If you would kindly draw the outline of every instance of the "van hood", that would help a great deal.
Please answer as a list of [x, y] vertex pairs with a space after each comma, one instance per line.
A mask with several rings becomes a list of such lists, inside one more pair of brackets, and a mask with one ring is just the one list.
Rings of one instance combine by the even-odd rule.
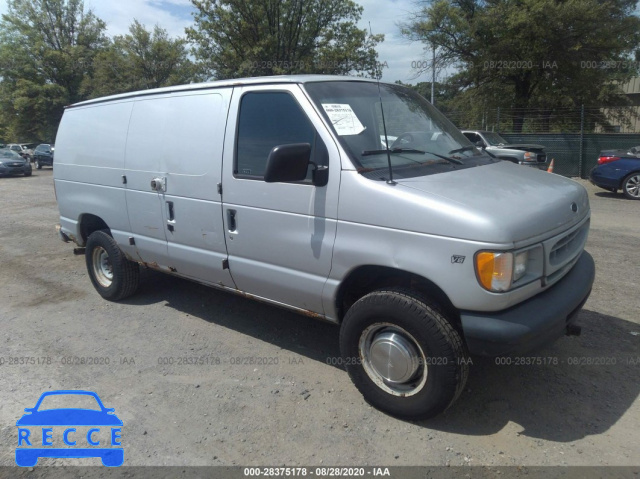
[[[582, 185], [565, 177], [503, 161], [497, 163], [428, 176], [398, 180], [397, 185], [409, 192], [419, 193], [431, 205], [442, 205], [436, 208], [463, 212], [468, 221], [469, 230], [466, 236], [476, 240], [503, 243], [520, 243], [557, 234], [582, 221], [590, 212], [587, 192]], [[441, 225], [443, 230], [449, 229], [446, 225]], [[452, 217], [452, 223], [457, 223], [456, 219]]]

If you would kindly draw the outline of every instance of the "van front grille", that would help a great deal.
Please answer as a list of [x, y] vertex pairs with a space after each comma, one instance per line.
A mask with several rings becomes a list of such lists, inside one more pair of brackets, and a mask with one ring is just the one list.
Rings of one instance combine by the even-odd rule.
[[576, 257], [582, 250], [588, 233], [589, 223], [587, 222], [580, 228], [566, 235], [558, 240], [552, 247], [549, 256], [549, 263], [553, 266], [559, 266]]

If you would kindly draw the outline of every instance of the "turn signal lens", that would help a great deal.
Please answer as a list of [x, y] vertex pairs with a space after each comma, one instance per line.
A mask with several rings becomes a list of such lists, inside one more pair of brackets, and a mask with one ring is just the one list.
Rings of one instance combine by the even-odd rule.
[[513, 270], [513, 253], [480, 252], [476, 256], [476, 269], [479, 281], [485, 289], [498, 292], [506, 291], [511, 287]]

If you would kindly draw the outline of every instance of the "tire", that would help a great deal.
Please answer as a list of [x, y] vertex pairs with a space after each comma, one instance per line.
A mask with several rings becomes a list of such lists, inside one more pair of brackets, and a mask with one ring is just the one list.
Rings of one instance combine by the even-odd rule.
[[[390, 289], [372, 292], [359, 300], [348, 310], [341, 327], [340, 346], [343, 360], [350, 377], [367, 402], [390, 415], [406, 419], [420, 420], [436, 416], [448, 408], [461, 394], [467, 379], [470, 361], [461, 337], [436, 304], [412, 291], [400, 289]], [[396, 364], [394, 369], [390, 359]]]
[[38, 170], [42, 169], [42, 165], [38, 159], [36, 159], [34, 163], [36, 167]]
[[32, 175], [32, 171], [30, 170], [29, 170], [23, 174], [25, 175], [23, 176], [28, 177]]
[[99, 294], [106, 300], [117, 301], [133, 295], [137, 290], [139, 282], [139, 265], [128, 260], [115, 241], [106, 230], [93, 232], [88, 238], [85, 251], [85, 256], [88, 273], [93, 285]]
[[629, 175], [623, 180], [622, 185], [622, 189], [625, 196], [629, 199], [636, 200], [640, 200], [640, 172], [634, 172]]

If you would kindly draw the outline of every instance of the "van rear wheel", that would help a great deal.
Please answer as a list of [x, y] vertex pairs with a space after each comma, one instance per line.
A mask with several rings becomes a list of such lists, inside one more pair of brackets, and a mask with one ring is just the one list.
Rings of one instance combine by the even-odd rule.
[[415, 292], [401, 289], [390, 289], [372, 292], [359, 300], [348, 310], [341, 327], [340, 340], [341, 353], [350, 377], [367, 402], [373, 406], [393, 416], [410, 419], [424, 419], [435, 416], [448, 408], [462, 392], [468, 375], [469, 361], [461, 336], [443, 314], [435, 303]]
[[115, 241], [105, 229], [91, 233], [87, 241], [85, 253], [86, 264], [90, 278], [95, 288], [103, 298], [114, 301], [121, 300], [134, 294], [138, 287], [139, 281], [139, 265], [128, 260]]

